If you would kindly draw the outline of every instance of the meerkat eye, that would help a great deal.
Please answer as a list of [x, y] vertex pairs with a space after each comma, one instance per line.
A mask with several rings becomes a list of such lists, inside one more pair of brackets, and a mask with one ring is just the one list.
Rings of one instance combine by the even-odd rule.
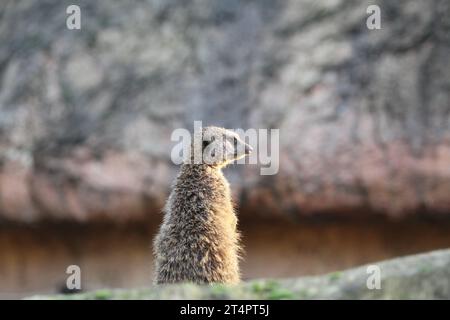
[[211, 143], [215, 140], [213, 136], [210, 141], [206, 140], [203, 140], [203, 149], [205, 148]]

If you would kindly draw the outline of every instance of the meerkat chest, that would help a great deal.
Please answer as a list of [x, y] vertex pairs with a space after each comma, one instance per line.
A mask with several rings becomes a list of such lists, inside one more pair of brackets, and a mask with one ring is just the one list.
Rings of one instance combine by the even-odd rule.
[[222, 176], [220, 179], [220, 183], [216, 184], [221, 187], [215, 191], [217, 196], [217, 200], [214, 206], [215, 212], [222, 218], [220, 219], [228, 229], [230, 226], [234, 230], [236, 229], [237, 219], [234, 210], [233, 205], [230, 188], [228, 181]]
[[228, 181], [221, 175], [218, 176], [214, 178], [215, 182], [211, 184], [214, 188], [211, 188], [212, 195], [221, 206], [226, 207], [232, 207], [231, 205], [232, 201], [230, 187]]
[[231, 228], [235, 229], [237, 221], [234, 211], [232, 201], [230, 186], [228, 182], [221, 172], [217, 170], [206, 170], [199, 173], [193, 172], [186, 176], [182, 176], [178, 179], [176, 187], [173, 191], [173, 211], [182, 212], [182, 217], [189, 219], [194, 219], [200, 223], [210, 223], [218, 227]]

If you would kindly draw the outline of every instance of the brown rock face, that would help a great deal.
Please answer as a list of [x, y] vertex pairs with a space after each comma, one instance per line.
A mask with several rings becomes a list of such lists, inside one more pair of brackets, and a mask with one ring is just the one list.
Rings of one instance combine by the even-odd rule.
[[[192, 130], [193, 120], [202, 120], [204, 125], [218, 125], [230, 128], [280, 128], [279, 173], [271, 176], [261, 176], [258, 165], [238, 166], [226, 171], [243, 212], [273, 215], [307, 215], [319, 212], [346, 214], [350, 212], [378, 212], [397, 217], [416, 212], [442, 214], [450, 211], [450, 3], [445, 0], [365, 1], [348, 0], [322, 1], [297, 0], [281, 1], [130, 1], [117, 3], [103, 1], [79, 1], [82, 15], [81, 31], [67, 30], [65, 23], [66, 2], [62, 1], [2, 1], [0, 11], [0, 217], [14, 221], [29, 221], [47, 219], [73, 219], [81, 221], [96, 219], [127, 220], [154, 214], [162, 207], [177, 168], [170, 160], [172, 129], [184, 127]], [[378, 4], [381, 9], [381, 30], [369, 30], [366, 26], [368, 4]]]

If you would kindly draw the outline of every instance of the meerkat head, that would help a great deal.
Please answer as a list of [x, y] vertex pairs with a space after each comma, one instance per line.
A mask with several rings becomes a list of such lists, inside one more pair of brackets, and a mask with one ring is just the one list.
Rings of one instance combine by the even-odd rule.
[[194, 135], [194, 139], [193, 148], [194, 154], [197, 154], [197, 159], [200, 159], [202, 164], [205, 164], [213, 166], [223, 167], [235, 160], [241, 159], [252, 152], [252, 147], [244, 142], [235, 132], [218, 127], [213, 127], [211, 126], [202, 128], [202, 132], [198, 135]]

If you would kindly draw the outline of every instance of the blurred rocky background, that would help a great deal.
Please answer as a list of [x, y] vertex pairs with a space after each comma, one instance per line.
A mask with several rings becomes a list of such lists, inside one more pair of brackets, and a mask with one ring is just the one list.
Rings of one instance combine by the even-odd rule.
[[[446, 0], [363, 1], [351, 0], [253, 0], [241, 1], [175, 0], [109, 1], [3, 0], [0, 4], [0, 298], [61, 291], [65, 287], [66, 267], [74, 263], [82, 268], [84, 288], [148, 286], [152, 280], [151, 240], [162, 217], [161, 210], [178, 169], [170, 160], [172, 131], [177, 128], [192, 129], [194, 120], [230, 128], [280, 128], [280, 154], [279, 173], [271, 176], [260, 175], [260, 165], [235, 166], [226, 170], [237, 204], [245, 248], [242, 264], [244, 278], [296, 276], [318, 274], [385, 258], [450, 247], [450, 3]], [[369, 30], [366, 25], [367, 7], [374, 3], [381, 7], [381, 30]], [[81, 30], [66, 29], [67, 7], [73, 3], [81, 7]]]

